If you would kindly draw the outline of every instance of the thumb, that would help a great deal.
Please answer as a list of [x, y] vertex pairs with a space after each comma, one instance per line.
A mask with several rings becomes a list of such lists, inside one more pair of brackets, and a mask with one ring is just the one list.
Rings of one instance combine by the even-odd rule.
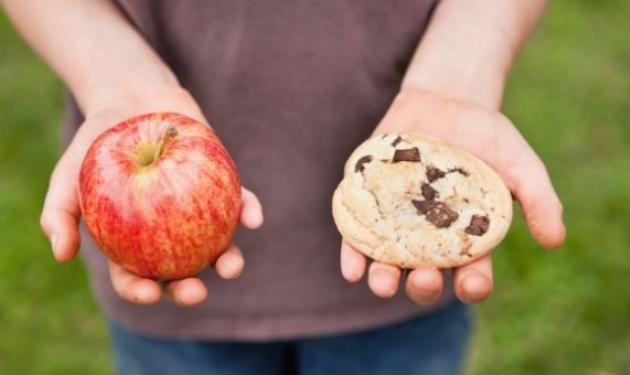
[[262, 225], [264, 219], [263, 216], [262, 206], [255, 194], [248, 190], [243, 187], [241, 191], [242, 207], [241, 214], [240, 218], [241, 222], [246, 228], [251, 229], [256, 229]]
[[566, 231], [563, 221], [563, 207], [553, 187], [545, 167], [543, 163], [532, 151], [524, 161], [513, 166], [510, 181], [511, 189], [520, 204], [530, 231], [538, 243], [548, 248], [555, 248], [562, 245], [566, 235]]
[[78, 250], [80, 242], [80, 238], [78, 230], [78, 224], [80, 215], [80, 211], [77, 193], [77, 180], [78, 166], [75, 167], [69, 160], [67, 153], [58, 163], [51, 177], [40, 220], [41, 227], [51, 243], [53, 254], [56, 260], [60, 262], [64, 262], [73, 258], [76, 254]]

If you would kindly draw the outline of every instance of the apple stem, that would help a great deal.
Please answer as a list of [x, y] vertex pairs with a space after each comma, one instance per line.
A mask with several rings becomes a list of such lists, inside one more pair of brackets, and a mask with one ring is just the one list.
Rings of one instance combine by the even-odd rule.
[[153, 158], [154, 161], [157, 161], [160, 156], [161, 156], [168, 141], [173, 138], [177, 135], [177, 130], [171, 125], [166, 129], [161, 138]]

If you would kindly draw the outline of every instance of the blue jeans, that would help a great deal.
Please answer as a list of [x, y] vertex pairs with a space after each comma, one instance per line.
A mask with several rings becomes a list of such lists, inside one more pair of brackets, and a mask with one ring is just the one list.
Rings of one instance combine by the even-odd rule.
[[240, 375], [289, 374], [319, 375], [324, 374], [363, 375], [376, 374], [434, 374], [441, 375], [458, 374], [470, 330], [470, 319], [468, 309], [460, 303], [454, 303], [440, 311], [404, 322], [385, 327], [362, 332], [287, 341], [257, 343], [237, 342], [190, 341], [156, 338], [136, 333], [115, 322], [110, 323], [113, 351], [120, 375], [159, 375], [236, 374]]

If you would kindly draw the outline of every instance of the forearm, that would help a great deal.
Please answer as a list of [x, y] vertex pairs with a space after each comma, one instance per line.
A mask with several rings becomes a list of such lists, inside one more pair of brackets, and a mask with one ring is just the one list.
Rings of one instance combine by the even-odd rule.
[[158, 56], [108, 0], [0, 0], [10, 18], [27, 41], [60, 76], [73, 93], [84, 113], [98, 110], [102, 106], [126, 95], [148, 92], [177, 84], [176, 78]]
[[416, 87], [441, 93], [463, 99], [472, 100], [495, 110], [500, 107], [505, 81], [510, 68], [520, 48], [533, 29], [545, 6], [547, 0], [442, 0], [438, 5], [427, 30], [414, 56], [405, 76], [402, 87]]

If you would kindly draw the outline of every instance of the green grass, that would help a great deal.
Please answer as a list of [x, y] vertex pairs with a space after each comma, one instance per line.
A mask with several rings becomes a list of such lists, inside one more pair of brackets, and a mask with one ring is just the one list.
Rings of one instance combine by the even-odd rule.
[[[630, 2], [623, 0], [556, 0], [515, 68], [506, 97], [505, 112], [511, 117], [546, 163], [564, 203], [569, 236], [562, 251], [546, 252], [535, 245], [519, 217], [495, 257], [496, 289], [492, 299], [475, 308], [477, 323], [467, 368], [469, 374], [630, 374], [630, 290], [625, 277], [630, 274], [630, 172], [630, 27]], [[0, 17], [0, 374], [107, 374], [112, 372], [104, 324], [91, 297], [84, 269], [78, 261], [62, 266], [53, 262], [47, 241], [40, 233], [37, 221], [48, 177], [59, 154], [58, 136], [63, 101], [61, 84], [18, 38], [4, 16]]]
[[553, 1], [546, 19], [538, 30], [515, 69], [509, 86], [505, 110], [545, 161], [564, 204], [568, 235], [567, 243], [561, 251], [552, 253], [535, 248], [522, 220], [517, 220], [507, 239], [495, 257], [496, 289], [493, 299], [477, 308], [478, 328], [472, 347], [471, 374], [630, 374], [630, 288], [626, 288], [630, 265], [630, 235], [628, 221], [630, 214], [630, 114], [627, 110], [630, 100], [630, 50], [628, 20], [630, 16], [630, 3], [622, 1], [574, 1]]
[[53, 261], [49, 245], [39, 228], [38, 219], [49, 175], [59, 154], [59, 134], [63, 104], [63, 92], [60, 83], [17, 37], [0, 11], [0, 333], [0, 374], [95, 374], [112, 372], [107, 344], [105, 326], [91, 297], [85, 273], [79, 261], [61, 266]]

